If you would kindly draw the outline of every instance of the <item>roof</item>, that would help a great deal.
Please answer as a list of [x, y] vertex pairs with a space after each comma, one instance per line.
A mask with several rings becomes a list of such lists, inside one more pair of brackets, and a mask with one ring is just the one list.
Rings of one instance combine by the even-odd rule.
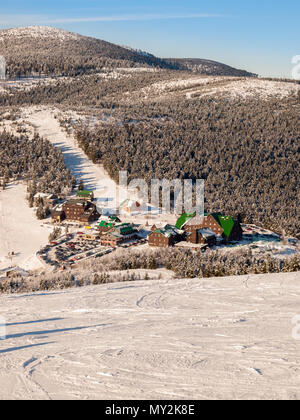
[[176, 233], [177, 234], [183, 234], [184, 232], [183, 230], [179, 229], [174, 225], [167, 224], [164, 229], [168, 231], [172, 231]]
[[101, 227], [106, 227], [110, 228], [114, 227], [114, 223], [107, 222], [104, 220], [102, 220], [102, 222], [101, 220], [99, 224], [98, 222], [98, 226]]
[[183, 232], [175, 226], [171, 225], [167, 225], [163, 228], [160, 228], [153, 231], [150, 235], [153, 233], [158, 233], [168, 238], [182, 234]]
[[[109, 231], [103, 233], [103, 235], [111, 235], [119, 237], [123, 237], [127, 235], [130, 235], [136, 232], [136, 231], [132, 225], [128, 223], [123, 223], [115, 226], [114, 223]], [[105, 224], [101, 226], [108, 226], [109, 228], [109, 224]]]
[[119, 218], [116, 216], [108, 216], [108, 219], [116, 222], [121, 222]]
[[168, 238], [172, 236], [172, 233], [170, 232], [164, 231], [166, 230], [159, 228], [161, 229], [158, 229], [152, 232], [153, 233], [157, 233], [161, 234], [166, 237]]
[[212, 215], [217, 222], [222, 228], [226, 237], [228, 238], [230, 235], [235, 225], [235, 223], [234, 219], [230, 216], [225, 216], [220, 213], [213, 213]]
[[186, 225], [190, 226], [201, 225], [203, 224], [204, 220], [204, 216], [202, 215], [194, 215], [196, 216], [187, 221]]
[[107, 231], [109, 232], [105, 232], [102, 237], [105, 237], [110, 236], [114, 237], [118, 239], [122, 239], [123, 238], [122, 235], [117, 232]]
[[121, 223], [121, 221], [117, 216], [109, 215], [102, 215], [100, 220], [99, 221], [99, 222], [114, 223]]
[[81, 207], [85, 206], [85, 203], [82, 201], [76, 199], [73, 199], [69, 200], [62, 205], [76, 205]]
[[134, 233], [135, 231], [135, 230], [131, 224], [125, 223], [123, 223], [115, 226], [115, 230], [119, 232], [121, 235], [125, 235]]
[[51, 193], [36, 193], [34, 196], [35, 199], [41, 198], [45, 198], [50, 199], [54, 198], [54, 195]]
[[214, 232], [211, 229], [207, 228], [203, 228], [205, 229], [201, 229], [197, 231], [205, 238], [209, 238], [215, 236], [216, 236]]
[[[227, 216], [220, 213], [206, 213], [205, 212], [204, 217], [207, 217], [212, 216], [216, 221], [222, 228], [226, 237], [230, 237], [231, 232], [235, 225], [235, 221], [234, 220], [231, 216]], [[176, 224], [176, 227], [180, 229], [181, 228], [186, 225], [200, 225], [203, 223], [203, 216], [197, 215], [195, 214], [197, 213], [190, 214], [184, 213], [178, 220]]]
[[83, 237], [84, 236], [89, 237], [98, 237], [100, 236], [99, 232], [89, 231], [91, 232], [84, 233]]
[[58, 213], [63, 212], [63, 208], [62, 204], [58, 204], [58, 205], [53, 208], [55, 209], [52, 209], [51, 213], [55, 214], [53, 213], [57, 212]]
[[141, 205], [138, 201], [129, 199], [127, 199], [123, 201], [119, 206], [121, 208], [125, 207], [130, 208], [138, 208], [138, 210], [141, 206]]
[[179, 218], [176, 223], [176, 228], [181, 229], [188, 221], [196, 216], [196, 212], [195, 212], [191, 214], [185, 213], [179, 217]]
[[92, 191], [84, 190], [78, 190], [77, 192], [77, 196], [86, 196], [84, 197], [88, 196], [90, 196], [94, 193]]

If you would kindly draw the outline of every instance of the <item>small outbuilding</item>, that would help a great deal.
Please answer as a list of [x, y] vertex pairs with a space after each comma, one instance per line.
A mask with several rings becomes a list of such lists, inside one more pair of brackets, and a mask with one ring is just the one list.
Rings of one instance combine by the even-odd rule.
[[93, 201], [94, 199], [94, 193], [92, 191], [84, 190], [78, 190], [76, 194], [77, 199], [82, 200], [88, 200]]

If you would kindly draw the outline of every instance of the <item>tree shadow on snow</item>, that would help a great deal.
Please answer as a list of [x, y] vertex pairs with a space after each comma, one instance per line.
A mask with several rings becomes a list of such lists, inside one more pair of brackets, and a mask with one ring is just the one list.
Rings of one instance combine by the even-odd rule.
[[100, 324], [96, 325], [87, 326], [79, 327], [68, 328], [49, 330], [33, 331], [29, 332], [6, 335], [5, 340], [7, 340], [17, 338], [21, 338], [29, 336], [35, 336], [53, 334], [58, 333], [62, 333], [74, 331], [79, 331], [91, 328], [103, 327], [112, 324]]
[[65, 318], [48, 318], [50, 319], [45, 319], [30, 321], [21, 322], [9, 323], [6, 324], [7, 328], [9, 326], [23, 325], [39, 323], [46, 322], [56, 321], [60, 321], [64, 319]]
[[53, 344], [56, 342], [45, 342], [47, 343], [42, 343], [29, 345], [25, 346], [18, 347], [14, 347], [2, 350], [0, 350], [0, 354], [10, 353], [16, 351], [23, 350], [35, 347], [49, 345], [49, 344]]

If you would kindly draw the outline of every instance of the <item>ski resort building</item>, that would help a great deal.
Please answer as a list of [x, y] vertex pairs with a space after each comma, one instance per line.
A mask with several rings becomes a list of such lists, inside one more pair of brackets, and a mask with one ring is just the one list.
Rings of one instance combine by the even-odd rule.
[[91, 241], [96, 241], [100, 240], [100, 236], [99, 233], [95, 232], [93, 232], [86, 234], [82, 235], [82, 237], [84, 240]]
[[121, 223], [121, 220], [116, 216], [108, 216], [106, 217], [102, 217], [97, 226], [97, 230], [98, 230], [100, 234], [107, 232], [114, 228], [117, 225], [115, 224]]
[[119, 207], [119, 210], [120, 214], [128, 214], [128, 215], [140, 213], [147, 211], [148, 207], [134, 200], [127, 199], [121, 203]]
[[[207, 234], [207, 229], [217, 237], [221, 237], [224, 241], [241, 240], [243, 232], [240, 223], [230, 216], [226, 216], [220, 213], [211, 213], [213, 214], [206, 213], [202, 216], [198, 215], [194, 214], [183, 214], [178, 220], [176, 224], [176, 228], [183, 229], [186, 233], [187, 240], [193, 243], [202, 243], [203, 239], [208, 239]], [[208, 240], [212, 242], [212, 239]]]
[[101, 236], [101, 245], [115, 247], [123, 243], [127, 242], [131, 240], [138, 239], [138, 232], [132, 224], [126, 223], [121, 223], [123, 224], [116, 225], [111, 229], [108, 231], [104, 232]]
[[216, 235], [211, 229], [207, 228], [202, 228], [204, 229], [198, 229], [194, 230], [191, 232], [187, 232], [186, 237], [186, 241], [193, 244], [198, 244], [207, 245], [210, 247], [215, 246], [217, 242], [217, 238]]
[[119, 235], [113, 232], [107, 232], [101, 236], [100, 242], [102, 246], [109, 246], [114, 248], [122, 244], [123, 242], [123, 238]]
[[100, 215], [97, 210], [96, 206], [92, 203], [88, 201], [78, 200], [71, 200], [65, 203], [64, 203], [62, 207], [66, 217], [66, 220], [75, 222], [90, 223], [99, 219]]
[[51, 213], [52, 220], [55, 221], [60, 222], [64, 220], [75, 222], [85, 223], [87, 224], [95, 221], [99, 219], [100, 215], [97, 210], [97, 207], [92, 202], [88, 201], [78, 200], [74, 199], [68, 201], [61, 205], [56, 206]]
[[51, 217], [53, 222], [57, 222], [60, 223], [65, 220], [66, 216], [64, 210], [63, 211], [63, 207], [60, 203], [59, 205], [55, 206], [51, 212]]
[[169, 247], [173, 246], [178, 242], [179, 242], [183, 239], [184, 231], [183, 231], [179, 229], [175, 226], [169, 225], [167, 225], [163, 228], [161, 228], [152, 230], [148, 237], [148, 240], [149, 246], [154, 247]]

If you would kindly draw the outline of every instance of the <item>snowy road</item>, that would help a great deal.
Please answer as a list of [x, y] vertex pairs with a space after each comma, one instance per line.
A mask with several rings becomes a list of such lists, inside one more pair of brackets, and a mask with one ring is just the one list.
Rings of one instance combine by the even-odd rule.
[[230, 278], [190, 280], [169, 280], [115, 284], [64, 291], [0, 297], [0, 315], [7, 320], [7, 338], [0, 342], [0, 398], [84, 399], [171, 399], [184, 398], [206, 399], [277, 398], [300, 399], [300, 342], [292, 338], [292, 318], [299, 313], [300, 273]]

